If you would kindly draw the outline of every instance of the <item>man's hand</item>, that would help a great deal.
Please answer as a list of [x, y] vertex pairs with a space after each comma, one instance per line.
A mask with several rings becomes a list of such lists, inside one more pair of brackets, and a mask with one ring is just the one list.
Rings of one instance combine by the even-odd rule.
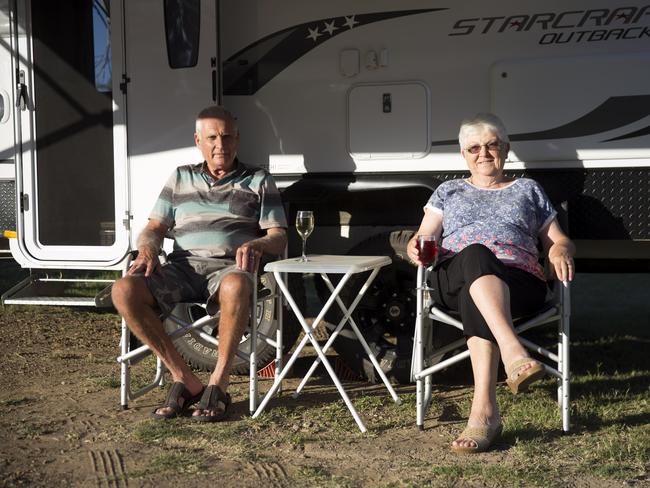
[[236, 258], [236, 264], [239, 269], [252, 273], [257, 272], [262, 255], [264, 251], [264, 246], [257, 239], [244, 244], [237, 249]]
[[133, 262], [127, 274], [132, 275], [138, 273], [144, 272], [145, 276], [149, 276], [160, 268], [160, 262], [158, 256], [165, 234], [169, 228], [160, 221], [150, 219], [148, 223], [139, 236], [137, 242], [138, 252], [138, 256]]
[[141, 246], [138, 250], [138, 255], [129, 269], [127, 274], [130, 275], [143, 272], [146, 277], [157, 271], [160, 267], [160, 263], [157, 250], [155, 251], [149, 247], [145, 246]]
[[239, 247], [236, 253], [236, 264], [239, 269], [253, 273], [258, 271], [260, 261], [263, 254], [276, 255], [282, 254], [287, 244], [287, 238], [285, 228], [269, 228], [266, 235], [257, 239], [248, 242]]

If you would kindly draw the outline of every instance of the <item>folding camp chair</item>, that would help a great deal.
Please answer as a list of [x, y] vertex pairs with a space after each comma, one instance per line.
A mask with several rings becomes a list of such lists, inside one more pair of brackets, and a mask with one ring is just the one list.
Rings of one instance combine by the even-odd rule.
[[[251, 315], [247, 331], [250, 336], [250, 348], [247, 353], [239, 350], [235, 353], [241, 358], [249, 362], [249, 409], [252, 414], [257, 408], [259, 400], [256, 349], [262, 340], [276, 349], [275, 362], [275, 375], [282, 370], [283, 332], [283, 317], [282, 313], [283, 301], [275, 286], [275, 291], [268, 288], [260, 290], [258, 286], [258, 275], [254, 274], [251, 304]], [[131, 350], [131, 333], [123, 318], [121, 324], [121, 338], [120, 342], [121, 354], [117, 359], [121, 366], [121, 384], [120, 401], [123, 409], [127, 409], [129, 400], [133, 400], [143, 395], [156, 387], [163, 385], [165, 368], [160, 358], [156, 358], [156, 365], [154, 377], [150, 383], [136, 390], [132, 388], [130, 368], [152, 353], [146, 344]], [[192, 322], [179, 317], [173, 313], [166, 318], [179, 325], [179, 328], [168, 334], [172, 340], [176, 340], [189, 333], [217, 347], [219, 342], [218, 338], [204, 332], [202, 328], [208, 326], [217, 326], [219, 319], [218, 311], [214, 316], [206, 315]], [[259, 315], [258, 300], [275, 297], [275, 314], [277, 322], [276, 338], [272, 338], [258, 331]], [[125, 276], [135, 255], [133, 252], [125, 265], [123, 274]], [[205, 309], [206, 303], [190, 303]]]
[[[424, 416], [432, 397], [432, 375], [470, 356], [464, 337], [435, 350], [433, 337], [435, 333], [434, 322], [447, 324], [462, 330], [463, 326], [459, 319], [459, 315], [432, 301], [426, 288], [424, 267], [420, 266], [417, 273], [417, 309], [411, 372], [411, 379], [416, 381], [416, 424], [421, 431], [424, 427]], [[553, 322], [558, 322], [557, 354], [520, 336], [520, 341], [525, 347], [541, 356], [546, 371], [558, 379], [557, 400], [560, 408], [563, 432], [569, 432], [569, 404], [570, 400], [569, 381], [569, 334], [570, 296], [568, 284], [552, 279], [549, 284], [550, 293], [544, 306], [535, 314], [516, 318], [514, 322], [516, 332], [520, 334], [528, 330]], [[454, 355], [441, 361], [442, 357], [450, 353]], [[427, 366], [427, 360], [436, 364]]]

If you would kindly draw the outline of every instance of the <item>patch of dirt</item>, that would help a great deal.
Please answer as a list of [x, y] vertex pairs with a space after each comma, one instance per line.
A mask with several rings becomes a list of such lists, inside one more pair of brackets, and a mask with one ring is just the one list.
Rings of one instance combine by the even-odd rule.
[[[119, 405], [119, 367], [115, 360], [119, 350], [119, 318], [113, 314], [53, 307], [6, 307], [0, 317], [0, 486], [89, 486], [118, 488], [140, 486], [323, 486], [417, 486], [421, 483], [434, 486], [482, 486], [500, 483], [464, 477], [453, 471], [431, 474], [434, 466], [469, 466], [477, 462], [498, 465], [508, 459], [510, 446], [502, 442], [491, 452], [470, 459], [457, 457], [448, 450], [451, 439], [464, 426], [456, 404], [467, 400], [468, 387], [449, 387], [437, 395], [439, 400], [429, 413], [424, 433], [415, 428], [414, 386], [398, 386], [398, 393], [406, 399], [404, 407], [394, 407], [383, 387], [360, 382], [345, 383], [355, 404], [359, 403], [370, 433], [360, 434], [333, 386], [324, 374], [317, 375], [298, 400], [287, 394], [272, 400], [268, 411], [257, 421], [248, 416], [247, 377], [233, 377], [233, 408], [229, 420], [219, 425], [199, 425], [184, 418], [165, 423], [149, 420], [149, 413], [165, 396], [160, 388], [131, 403], [131, 408], [123, 411]], [[569, 486], [621, 486], [625, 484], [580, 478], [562, 480]], [[298, 377], [288, 379], [287, 392], [297, 385]], [[296, 366], [296, 373], [305, 368], [305, 364]]]

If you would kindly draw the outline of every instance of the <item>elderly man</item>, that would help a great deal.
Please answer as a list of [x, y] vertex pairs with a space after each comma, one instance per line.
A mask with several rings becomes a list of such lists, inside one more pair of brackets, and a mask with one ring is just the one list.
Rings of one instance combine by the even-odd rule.
[[[227, 392], [231, 365], [249, 316], [252, 287], [252, 272], [257, 271], [262, 254], [279, 255], [286, 247], [286, 221], [279, 193], [270, 175], [262, 169], [249, 167], [237, 160], [236, 153], [239, 141], [239, 133], [234, 117], [224, 107], [212, 106], [200, 111], [196, 123], [195, 142], [204, 159], [203, 163], [178, 167], [171, 175], [161, 193], [137, 242], [138, 254], [128, 274], [114, 284], [112, 295], [113, 303], [130, 328], [163, 362], [171, 374], [173, 383], [163, 404], [152, 412], [153, 417], [161, 419], [173, 418], [182, 413], [192, 404], [199, 402], [191, 418], [198, 421], [219, 421], [226, 416], [231, 400]], [[161, 314], [169, 314], [175, 303], [200, 298], [207, 299], [209, 313], [214, 313], [218, 302], [220, 310], [218, 360], [205, 388], [180, 355], [163, 329]], [[174, 249], [165, 265], [160, 265], [158, 257], [164, 236], [174, 237]]]

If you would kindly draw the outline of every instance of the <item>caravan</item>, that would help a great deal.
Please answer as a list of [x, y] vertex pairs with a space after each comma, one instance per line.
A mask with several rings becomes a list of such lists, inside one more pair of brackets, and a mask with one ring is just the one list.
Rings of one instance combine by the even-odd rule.
[[571, 237], [577, 242], [579, 262], [595, 267], [604, 263], [618, 270], [650, 262], [650, 4], [644, 1], [570, 0], [539, 3], [420, 0], [387, 1], [221, 0], [78, 0], [60, 3], [43, 0], [3, 0], [0, 39], [0, 95], [5, 122], [0, 122], [0, 169], [15, 168], [15, 238], [10, 240], [11, 254], [26, 268], [108, 270], [120, 269], [164, 182], [174, 166], [198, 161], [191, 134], [195, 115], [202, 106], [222, 102], [238, 116], [242, 136], [239, 156], [245, 162], [269, 167], [282, 191], [292, 217], [297, 209], [313, 209], [317, 221], [310, 252], [388, 254], [396, 258], [359, 310], [359, 320], [393, 364], [411, 355], [413, 270], [401, 259], [409, 233], [420, 221], [423, 204], [437, 184], [466, 171], [455, 140], [460, 119], [480, 111], [497, 112], [511, 132], [512, 149], [506, 170], [538, 179], [554, 202], [567, 201]]

